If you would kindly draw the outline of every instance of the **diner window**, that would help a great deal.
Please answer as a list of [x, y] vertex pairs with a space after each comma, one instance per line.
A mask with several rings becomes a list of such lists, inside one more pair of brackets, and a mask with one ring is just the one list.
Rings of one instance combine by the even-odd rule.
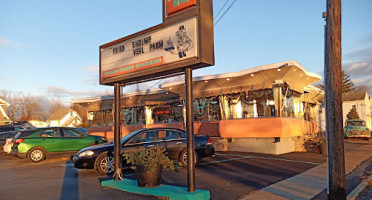
[[136, 125], [145, 124], [145, 108], [142, 106], [137, 106], [139, 107], [134, 107], [122, 109], [121, 113], [121, 117], [123, 125]]
[[154, 120], [155, 123], [174, 123], [183, 122], [182, 103], [177, 103], [173, 104], [170, 104], [158, 106], [153, 108], [152, 116]]
[[275, 116], [275, 108], [273, 104], [273, 94], [271, 89], [266, 89], [264, 90], [260, 90], [243, 92], [234, 94], [227, 94], [226, 97], [229, 107], [229, 112], [228, 119], [250, 118], [257, 117], [268, 117]]
[[283, 97], [283, 103], [282, 107], [283, 105], [282, 111], [283, 109], [283, 116], [286, 117], [294, 117], [295, 115], [294, 103], [293, 96], [289, 96], [291, 97]]
[[197, 121], [215, 121], [220, 120], [220, 107], [218, 97], [213, 96], [215, 97], [210, 97], [198, 98], [193, 101], [193, 106], [194, 120]]
[[94, 116], [92, 122], [92, 126], [112, 126], [113, 124], [113, 111], [112, 113], [111, 109], [106, 109], [108, 110], [92, 111]]

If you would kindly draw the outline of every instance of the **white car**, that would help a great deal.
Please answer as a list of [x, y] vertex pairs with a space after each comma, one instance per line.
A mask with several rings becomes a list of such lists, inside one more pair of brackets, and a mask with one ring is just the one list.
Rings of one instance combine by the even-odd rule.
[[7, 138], [9, 139], [6, 139], [5, 145], [3, 147], [3, 152], [7, 154], [10, 154], [12, 146], [13, 146], [13, 139], [11, 138]]

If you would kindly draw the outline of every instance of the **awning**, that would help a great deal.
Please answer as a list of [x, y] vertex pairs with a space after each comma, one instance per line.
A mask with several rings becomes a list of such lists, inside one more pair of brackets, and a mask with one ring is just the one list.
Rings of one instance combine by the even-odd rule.
[[[271, 64], [257, 67], [238, 72], [203, 76], [193, 78], [193, 97], [196, 98], [222, 95], [220, 94], [236, 93], [248, 91], [272, 88], [273, 83], [278, 80], [288, 83], [290, 89], [298, 92], [303, 93], [304, 87], [321, 80], [321, 76], [317, 74], [309, 72], [300, 64], [294, 60], [289, 61]], [[179, 81], [161, 85], [162, 89], [179, 94], [183, 99], [185, 95], [185, 88], [184, 81]]]
[[[154, 89], [150, 90], [138, 91], [123, 94], [121, 98], [121, 107], [123, 108], [140, 106], [159, 105], [159, 104], [174, 103], [179, 101], [179, 94], [167, 91], [160, 89]], [[114, 101], [114, 96], [110, 95], [111, 96], [105, 96], [101, 97], [91, 98], [76, 99], [72, 101], [72, 103], [79, 104], [87, 107], [89, 111], [108, 110], [112, 110]]]

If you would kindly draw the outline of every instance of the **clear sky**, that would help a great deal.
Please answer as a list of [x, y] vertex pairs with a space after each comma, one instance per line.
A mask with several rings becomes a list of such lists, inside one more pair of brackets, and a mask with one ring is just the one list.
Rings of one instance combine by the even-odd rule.
[[[52, 1], [40, 0], [31, 1], [27, 0], [8, 1], [2, 0], [0, 4], [0, 90], [19, 91], [32, 95], [42, 95], [54, 98], [59, 97], [66, 101], [71, 99], [112, 93], [113, 87], [99, 85], [98, 76], [98, 47], [103, 44], [150, 27], [162, 23], [162, 0], [144, 0], [136, 1], [110, 0], [106, 1], [88, 0], [56, 0]], [[321, 13], [326, 10], [326, 0], [238, 0], [215, 27], [215, 51], [216, 65], [205, 69], [195, 70], [194, 76], [233, 72], [239, 71], [262, 65], [294, 59], [300, 63], [308, 70], [322, 75], [324, 66], [324, 20]], [[372, 86], [372, 0], [342, 0], [343, 67], [352, 77], [355, 83]], [[216, 15], [227, 0], [214, 0], [214, 12]], [[156, 84], [143, 84], [140, 89], [156, 88]], [[129, 87], [124, 91], [131, 91], [135, 87]], [[227, 6], [234, 1], [230, 0]]]

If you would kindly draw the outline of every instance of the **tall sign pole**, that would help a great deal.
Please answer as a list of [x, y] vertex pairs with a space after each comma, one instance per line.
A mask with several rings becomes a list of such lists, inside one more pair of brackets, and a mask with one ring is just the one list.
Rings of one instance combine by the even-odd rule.
[[[122, 177], [121, 166], [121, 154], [120, 156], [121, 150], [121, 139], [120, 126], [120, 122], [121, 92], [121, 84], [119, 83], [115, 83], [114, 86], [114, 94], [115, 98], [114, 109], [114, 180], [117, 181]], [[107, 162], [108, 166], [111, 163]]]
[[213, 7], [212, 0], [162, 0], [163, 4], [163, 23], [99, 46], [100, 60], [99, 68], [101, 85], [115, 85], [115, 133], [114, 139], [115, 165], [115, 172], [114, 179], [118, 180], [121, 175], [120, 166], [121, 162], [120, 113], [120, 84], [130, 84], [152, 80], [185, 72], [186, 76], [187, 120], [186, 124], [187, 136], [188, 174], [187, 176], [188, 192], [195, 192], [195, 172], [194, 154], [194, 144], [192, 102], [192, 70], [214, 65], [214, 40], [213, 17]]
[[188, 67], [185, 69], [185, 73], [186, 95], [186, 121], [187, 143], [187, 178], [188, 192], [194, 192], [195, 190], [195, 174], [194, 153], [194, 142], [193, 121], [193, 103], [192, 76], [192, 69]]
[[326, 36], [325, 75], [325, 92], [326, 110], [327, 142], [327, 147], [328, 153], [327, 157], [328, 169], [328, 184], [327, 191], [329, 200], [342, 200], [346, 199], [345, 165], [344, 156], [344, 145], [342, 105], [342, 91], [341, 52], [341, 0], [327, 0]]

